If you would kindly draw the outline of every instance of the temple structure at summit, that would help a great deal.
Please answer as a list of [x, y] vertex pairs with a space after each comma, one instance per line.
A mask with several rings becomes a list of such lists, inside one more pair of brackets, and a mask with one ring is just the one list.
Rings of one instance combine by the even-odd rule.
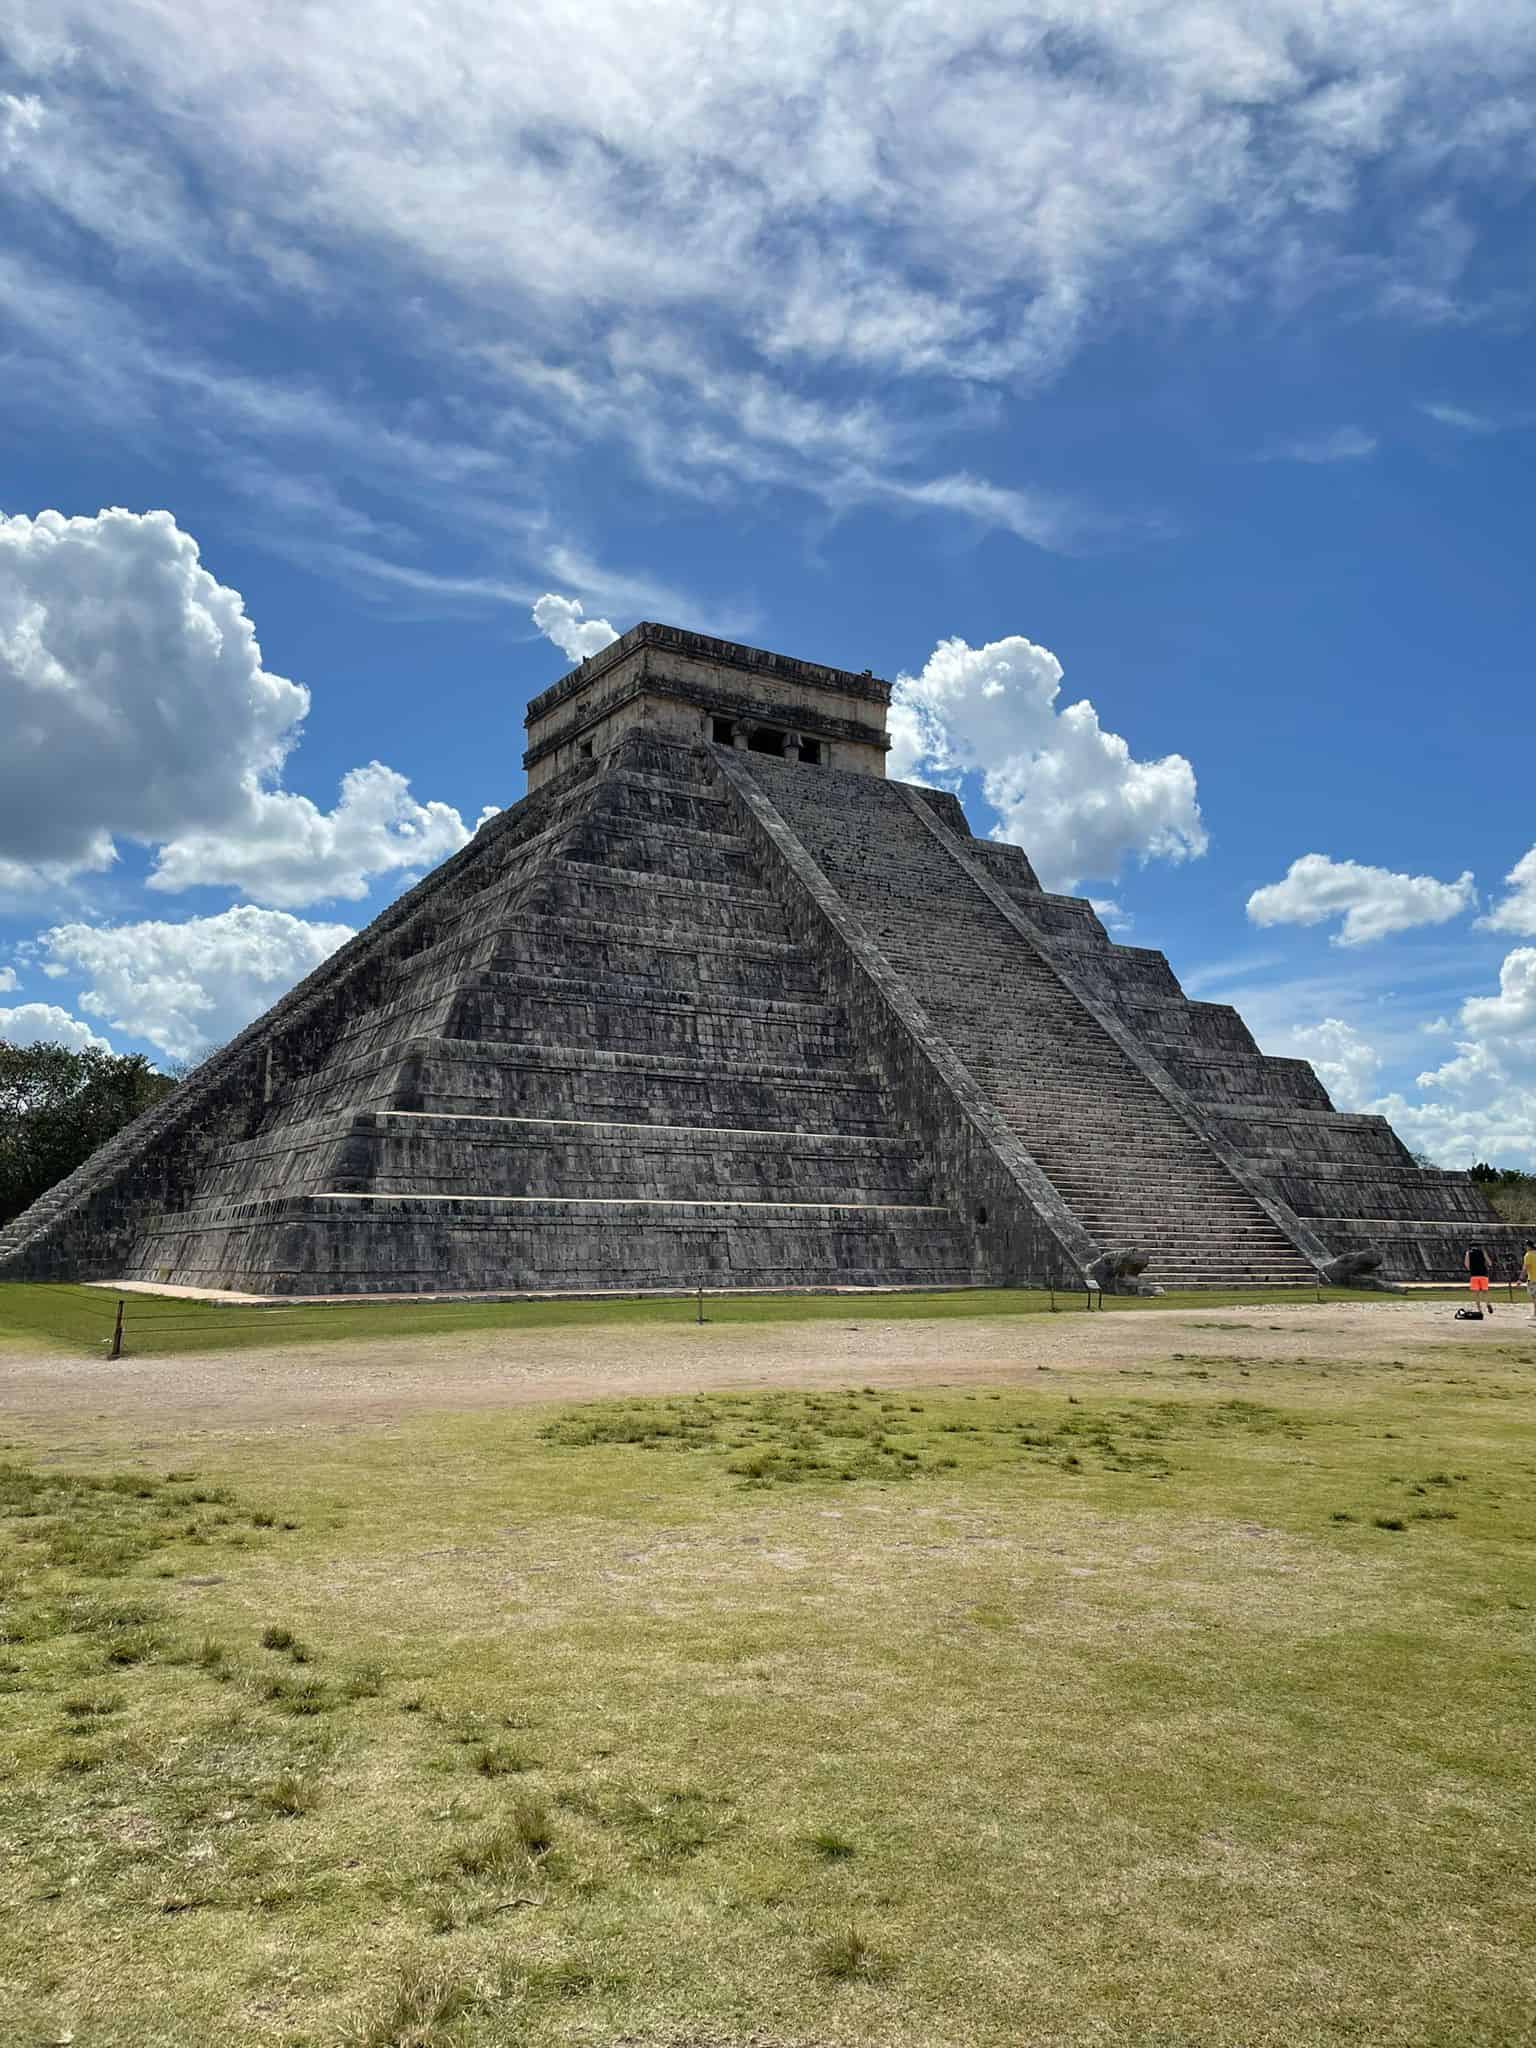
[[1467, 1238], [1504, 1234], [1465, 1175], [1419, 1168], [1381, 1117], [1336, 1112], [1309, 1064], [1264, 1056], [1233, 1008], [1187, 999], [1161, 952], [1113, 943], [1087, 901], [1042, 891], [1024, 850], [973, 837], [955, 796], [886, 779], [886, 682], [658, 625], [640, 624], [532, 702], [527, 723], [528, 793], [0, 1235], [0, 1278], [117, 1279], [278, 1295], [1049, 1284], [1212, 1286], [1309, 1285], [1352, 1253], [1399, 1281], [1457, 1277]]

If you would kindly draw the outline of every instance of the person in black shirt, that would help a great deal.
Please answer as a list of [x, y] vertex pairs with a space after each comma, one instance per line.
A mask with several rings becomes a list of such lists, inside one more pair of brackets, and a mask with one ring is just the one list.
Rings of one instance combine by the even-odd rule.
[[1485, 1247], [1474, 1243], [1464, 1254], [1464, 1268], [1469, 1277], [1469, 1286], [1476, 1306], [1491, 1319], [1493, 1313], [1490, 1292], [1490, 1282], [1492, 1274], [1492, 1261]]

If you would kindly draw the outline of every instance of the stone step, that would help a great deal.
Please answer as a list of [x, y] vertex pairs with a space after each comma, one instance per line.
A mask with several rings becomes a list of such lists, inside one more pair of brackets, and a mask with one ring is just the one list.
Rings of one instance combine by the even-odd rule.
[[[726, 815], [734, 815], [729, 802], [701, 770], [696, 776], [646, 772], [620, 762], [609, 769], [608, 780], [625, 788], [712, 802]], [[680, 757], [692, 768], [694, 760], [690, 751], [679, 749]]]
[[1112, 1223], [1115, 1228], [1143, 1230], [1163, 1237], [1174, 1233], [1187, 1234], [1192, 1230], [1238, 1234], [1289, 1247], [1289, 1241], [1255, 1204], [1250, 1210], [1234, 1203], [1220, 1206], [1181, 1203], [1173, 1199], [1158, 1212], [1132, 1206], [1124, 1206], [1105, 1196], [1092, 1202], [1079, 1199], [1070, 1204], [1088, 1227]]
[[600, 834], [594, 832], [566, 847], [562, 857], [566, 867], [586, 867], [602, 872], [644, 873], [654, 879], [675, 882], [721, 885], [751, 889], [753, 873], [744, 848], [674, 844], [660, 837], [633, 832], [608, 831]]
[[584, 851], [596, 850], [602, 858], [614, 857], [614, 848], [631, 846], [646, 849], [636, 865], [648, 865], [658, 855], [669, 860], [695, 853], [720, 853], [739, 860], [750, 859], [750, 843], [741, 830], [739, 820], [703, 798], [640, 799], [631, 795], [602, 803], [588, 814], [580, 840]]
[[639, 1197], [627, 1194], [613, 1196], [485, 1195], [460, 1189], [441, 1193], [374, 1193], [332, 1189], [318, 1191], [307, 1199], [317, 1202], [388, 1204], [400, 1213], [418, 1209], [428, 1214], [428, 1205], [447, 1203], [471, 1213], [493, 1214], [515, 1209], [568, 1217], [592, 1215], [594, 1221], [635, 1219], [644, 1222], [652, 1211], [718, 1214], [732, 1220], [808, 1215], [831, 1221], [875, 1221], [888, 1218], [939, 1218], [954, 1223], [955, 1213], [945, 1205], [913, 1202], [870, 1202], [702, 1197]]
[[1117, 1201], [1122, 1200], [1134, 1206], [1154, 1208], [1170, 1199], [1183, 1197], [1204, 1203], [1236, 1203], [1248, 1213], [1262, 1213], [1257, 1202], [1232, 1179], [1191, 1173], [1187, 1178], [1182, 1170], [1186, 1163], [1177, 1159], [1157, 1160], [1155, 1173], [1105, 1181], [1104, 1168], [1097, 1175], [1085, 1175], [1078, 1165], [1069, 1173], [1064, 1163], [1048, 1154], [1039, 1161], [1049, 1174], [1053, 1164], [1058, 1170], [1052, 1177], [1065, 1193], [1069, 1188], [1075, 1196], [1093, 1200], [1112, 1191]]
[[813, 955], [784, 931], [771, 935], [734, 932], [716, 919], [683, 929], [672, 921], [645, 918], [642, 906], [630, 905], [623, 918], [603, 918], [565, 911], [553, 917], [526, 910], [507, 928], [510, 932], [546, 938], [611, 943], [617, 941], [662, 952], [680, 952], [695, 957], [728, 959], [739, 956], [754, 959], [812, 962]]
[[839, 1016], [818, 1010], [806, 1015], [734, 1008], [713, 1010], [651, 1000], [620, 1003], [565, 994], [554, 986], [541, 994], [472, 986], [456, 993], [441, 1026], [444, 1036], [483, 1044], [509, 1042], [545, 1032], [564, 1042], [581, 1042], [597, 1048], [645, 1053], [690, 1054], [715, 1066], [752, 1069], [765, 1062], [789, 1061], [808, 1064], [851, 1060], [853, 1047], [848, 1029]]
[[1310, 1269], [1232, 1265], [1184, 1269], [1174, 1267], [1148, 1268], [1142, 1278], [1169, 1289], [1204, 1287], [1256, 1287], [1279, 1286], [1315, 1287], [1320, 1284], [1317, 1274]]
[[571, 915], [602, 918], [620, 926], [632, 918], [638, 923], [664, 920], [682, 934], [708, 930], [711, 923], [725, 923], [737, 934], [778, 940], [788, 937], [785, 913], [765, 892], [742, 892], [724, 884], [562, 863], [544, 870], [522, 900], [521, 909], [547, 916]]
[[[606, 858], [605, 839], [652, 840], [661, 848], [712, 848], [743, 855], [751, 847], [738, 820], [720, 799], [710, 799], [697, 790], [686, 794], [676, 809], [661, 811], [633, 802], [630, 782], [612, 782], [585, 814], [578, 830], [600, 849], [600, 858]], [[708, 825], [684, 822], [684, 817], [694, 817], [704, 805], [713, 805], [715, 816]]]
[[642, 1052], [598, 1046], [580, 1041], [535, 1040], [483, 1042], [452, 1037], [445, 1034], [424, 1034], [409, 1042], [415, 1048], [433, 1049], [454, 1060], [482, 1064], [499, 1069], [526, 1071], [554, 1069], [699, 1084], [712, 1080], [747, 1080], [790, 1091], [854, 1085], [879, 1090], [882, 1086], [856, 1058], [825, 1061], [766, 1060], [745, 1076], [722, 1068], [710, 1052]]
[[470, 994], [482, 991], [564, 1002], [576, 1002], [630, 1009], [636, 1007], [662, 1013], [694, 1017], [717, 1016], [835, 1025], [841, 1022], [841, 1009], [823, 995], [770, 996], [715, 988], [705, 998], [686, 991], [659, 989], [638, 977], [616, 974], [605, 976], [579, 975], [567, 969], [547, 970], [530, 964], [484, 969], [459, 984], [457, 994]]
[[419, 1100], [395, 1102], [394, 1106], [473, 1114], [531, 1113], [665, 1124], [742, 1125], [758, 1128], [841, 1130], [862, 1135], [889, 1135], [894, 1116], [881, 1084], [854, 1060], [816, 1062], [762, 1061], [745, 1074], [697, 1052], [657, 1054], [602, 1050], [588, 1044], [505, 1042], [489, 1047], [440, 1037], [417, 1042]]
[[1098, 1238], [1135, 1239], [1145, 1244], [1195, 1241], [1244, 1243], [1264, 1247], [1281, 1245], [1285, 1242], [1276, 1231], [1231, 1216], [1169, 1213], [1158, 1219], [1105, 1207], [1095, 1209], [1075, 1205], [1074, 1212], [1089, 1232]]
[[929, 1204], [933, 1198], [917, 1148], [907, 1139], [710, 1126], [547, 1118], [443, 1115], [401, 1111], [364, 1111], [322, 1118], [222, 1148], [205, 1169], [200, 1199], [210, 1205], [307, 1192], [584, 1198], [619, 1197], [654, 1200], [802, 1200], [858, 1206]]
[[765, 889], [743, 889], [733, 883], [669, 876], [662, 878], [648, 870], [594, 864], [562, 858], [550, 862], [547, 872], [550, 876], [588, 884], [597, 882], [614, 891], [641, 891], [656, 899], [676, 898], [698, 907], [715, 903], [729, 903], [732, 910], [762, 908], [782, 914], [777, 898]]
[[650, 1140], [693, 1146], [702, 1135], [712, 1140], [747, 1139], [777, 1148], [806, 1145], [821, 1154], [878, 1147], [918, 1159], [921, 1150], [913, 1139], [906, 1135], [874, 1136], [832, 1131], [754, 1126], [727, 1126], [524, 1116], [497, 1116], [388, 1109], [360, 1113], [349, 1120], [353, 1127], [440, 1127], [445, 1133], [469, 1126], [487, 1126], [499, 1131], [534, 1133], [641, 1132]]
[[527, 941], [510, 934], [500, 942], [491, 962], [491, 972], [536, 972], [545, 984], [622, 984], [639, 995], [697, 1001], [710, 996], [729, 1001], [739, 996], [814, 1001], [822, 997], [822, 980], [812, 963], [799, 957], [763, 957], [744, 952], [725, 954], [674, 946], [664, 950], [638, 945], [619, 935], [599, 944], [588, 941]]
[[1149, 1267], [1140, 1278], [1167, 1289], [1178, 1289], [1190, 1287], [1256, 1287], [1279, 1286], [1314, 1287], [1320, 1284], [1317, 1275], [1309, 1269], [1228, 1265], [1185, 1269], [1170, 1266], [1162, 1268]]
[[1145, 1251], [1153, 1266], [1250, 1265], [1276, 1269], [1291, 1266], [1311, 1270], [1311, 1263], [1292, 1251], [1288, 1256], [1285, 1248], [1256, 1245], [1249, 1242], [1227, 1242], [1218, 1238], [1190, 1244], [1171, 1237], [1160, 1242], [1141, 1241], [1138, 1248]]
[[[1235, 1201], [1249, 1214], [1256, 1205], [1249, 1201], [1243, 1201], [1232, 1182], [1213, 1178], [1185, 1179], [1170, 1172], [1156, 1181], [1116, 1180], [1113, 1193], [1117, 1202], [1156, 1213], [1170, 1198], [1181, 1197], [1199, 1203], [1225, 1205]], [[1056, 1162], [1041, 1159], [1042, 1166], [1062, 1193], [1076, 1200], [1096, 1200], [1109, 1192], [1101, 1176], [1089, 1177], [1068, 1173]]]
[[[1124, 1185], [1153, 1191], [1173, 1184], [1233, 1189], [1237, 1184], [1210, 1152], [1184, 1152], [1170, 1143], [1135, 1140], [1128, 1133], [1116, 1137], [1112, 1157], [1125, 1168]], [[1059, 1134], [1031, 1129], [1012, 1118], [1005, 1120], [1037, 1158], [1053, 1161], [1073, 1183], [1096, 1184], [1103, 1167], [1088, 1158], [1088, 1147], [1080, 1143], [1064, 1153]]]
[[[932, 1206], [655, 1201], [494, 1201], [471, 1197], [365, 1199], [341, 1192], [333, 1197], [233, 1204], [223, 1211], [163, 1217], [145, 1232], [138, 1257], [144, 1278], [171, 1276], [171, 1284], [207, 1284], [197, 1276], [223, 1271], [225, 1287], [239, 1287], [242, 1274], [259, 1278], [261, 1292], [624, 1291], [693, 1284], [751, 1287], [956, 1286], [978, 1277], [968, 1236], [949, 1211]], [[297, 1266], [282, 1251], [306, 1232], [306, 1255]]]

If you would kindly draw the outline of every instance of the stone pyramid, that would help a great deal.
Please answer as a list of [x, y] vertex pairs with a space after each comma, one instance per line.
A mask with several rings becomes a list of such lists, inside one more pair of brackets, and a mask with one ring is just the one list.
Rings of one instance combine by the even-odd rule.
[[1342, 1254], [1373, 1253], [1387, 1278], [1456, 1278], [1465, 1242], [1502, 1236], [1480, 1192], [1465, 1176], [1418, 1168], [1382, 1118], [1337, 1113], [1308, 1064], [1264, 1056], [1233, 1009], [1187, 999], [1161, 953], [1112, 943], [1087, 901], [1044, 893], [1022, 851], [974, 838], [954, 797], [884, 779], [886, 682], [646, 623], [586, 662], [528, 707], [528, 794], [0, 1235], [0, 1278], [123, 1279], [279, 1295], [1050, 1284], [1079, 1289], [1143, 1258], [1144, 1281], [1169, 1286], [1310, 1284]]

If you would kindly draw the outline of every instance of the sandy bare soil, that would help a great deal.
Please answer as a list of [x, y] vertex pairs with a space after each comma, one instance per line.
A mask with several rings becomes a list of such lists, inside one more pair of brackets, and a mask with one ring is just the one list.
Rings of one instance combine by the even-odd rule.
[[779, 1387], [1006, 1383], [1039, 1372], [1103, 1372], [1168, 1360], [1172, 1354], [1370, 1362], [1458, 1342], [1474, 1351], [1492, 1338], [1534, 1334], [1530, 1312], [1518, 1306], [1487, 1325], [1457, 1324], [1447, 1303], [1410, 1301], [1000, 1317], [953, 1321], [845, 1322], [605, 1328], [511, 1334], [490, 1331], [107, 1362], [55, 1353], [0, 1354], [0, 1423], [8, 1432], [52, 1438], [78, 1425], [86, 1437], [146, 1447], [160, 1439], [251, 1437], [300, 1429], [382, 1428], [409, 1416], [558, 1400]]

